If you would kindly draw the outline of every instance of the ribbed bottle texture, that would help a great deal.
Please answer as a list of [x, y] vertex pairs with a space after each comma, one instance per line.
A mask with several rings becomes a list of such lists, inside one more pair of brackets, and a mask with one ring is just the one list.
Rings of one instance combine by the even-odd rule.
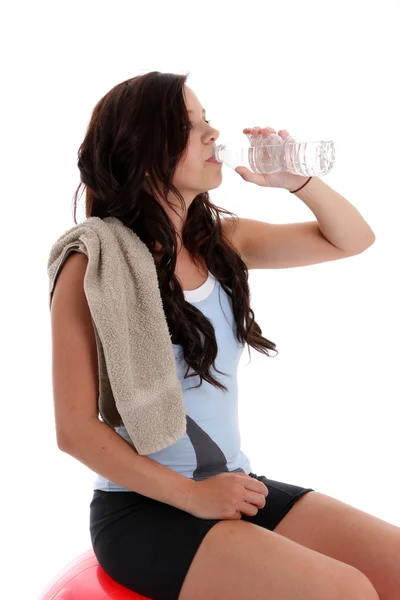
[[268, 174], [284, 171], [303, 176], [324, 176], [332, 169], [335, 159], [334, 141], [322, 141], [296, 142], [291, 135], [286, 140], [281, 138], [278, 134], [272, 134], [266, 137], [261, 134], [256, 136], [247, 135], [251, 147], [243, 148], [230, 144], [216, 146], [215, 159], [234, 169], [238, 166], [244, 166], [254, 172]]

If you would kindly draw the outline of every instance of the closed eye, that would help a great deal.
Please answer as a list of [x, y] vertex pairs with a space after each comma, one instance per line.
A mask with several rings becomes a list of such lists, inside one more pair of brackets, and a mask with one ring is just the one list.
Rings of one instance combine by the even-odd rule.
[[[191, 123], [189, 124], [184, 126], [186, 130], [187, 129], [191, 130], [191, 129], [195, 126]], [[209, 120], [205, 120], [206, 123], [209, 124], [212, 122]]]

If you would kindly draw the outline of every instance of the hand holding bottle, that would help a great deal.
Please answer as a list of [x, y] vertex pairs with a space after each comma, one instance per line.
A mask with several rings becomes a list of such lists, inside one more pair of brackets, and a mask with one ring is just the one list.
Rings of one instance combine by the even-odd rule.
[[[268, 187], [283, 188], [292, 191], [298, 188], [309, 179], [309, 177], [298, 175], [285, 171], [276, 172], [267, 174], [253, 172], [244, 166], [239, 166], [234, 169], [244, 180], [263, 187]], [[266, 139], [273, 134], [279, 135], [281, 140], [288, 141], [295, 143], [294, 138], [289, 134], [287, 130], [281, 130], [277, 133], [273, 128], [269, 127], [261, 128], [257, 126], [253, 128], [246, 128], [242, 131], [250, 138], [250, 146], [253, 147], [257, 144], [256, 136], [263, 135]], [[277, 141], [276, 136], [273, 136], [269, 142], [273, 144], [275, 138], [275, 143], [281, 145], [281, 141]]]

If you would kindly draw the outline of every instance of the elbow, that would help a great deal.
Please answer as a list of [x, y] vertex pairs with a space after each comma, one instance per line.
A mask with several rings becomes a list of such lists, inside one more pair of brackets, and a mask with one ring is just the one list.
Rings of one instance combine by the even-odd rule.
[[70, 423], [68, 427], [57, 428], [57, 445], [60, 450], [71, 455], [77, 447], [82, 445], [87, 446], [88, 438], [93, 434], [92, 425], [100, 422], [98, 417], [91, 417], [84, 420], [81, 418]]
[[370, 234], [367, 241], [367, 248], [371, 246], [375, 243], [376, 239], [375, 233], [374, 233], [371, 228]]
[[364, 252], [374, 244], [376, 239], [374, 234], [371, 235], [373, 236], [370, 236], [366, 239], [362, 245], [359, 245], [352, 250], [352, 251], [355, 255], [360, 254]]
[[69, 453], [70, 449], [70, 445], [71, 445], [66, 436], [58, 433], [57, 438], [57, 445], [58, 449], [62, 451], [62, 452]]
[[374, 233], [375, 232], [372, 232], [370, 238], [369, 237], [369, 242], [367, 247], [368, 247], [372, 246], [375, 242], [376, 241], [376, 237]]
[[57, 429], [57, 445], [59, 449], [63, 452], [70, 453], [73, 445], [76, 444], [77, 432], [75, 427], [75, 434], [72, 433], [72, 430], [68, 430], [64, 429], [60, 430]]
[[364, 249], [365, 250], [366, 250], [372, 246], [375, 242], [376, 239], [374, 233], [370, 239], [369, 239], [368, 243]]

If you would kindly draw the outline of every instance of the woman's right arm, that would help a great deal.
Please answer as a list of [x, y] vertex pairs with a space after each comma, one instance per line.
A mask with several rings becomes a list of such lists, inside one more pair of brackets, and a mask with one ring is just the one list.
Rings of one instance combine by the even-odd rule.
[[90, 469], [117, 484], [143, 495], [185, 511], [194, 481], [145, 456], [141, 455], [111, 427], [98, 419], [98, 366], [96, 341], [90, 312], [83, 285], [88, 259], [82, 252], [73, 252], [66, 260], [58, 276], [53, 293], [51, 309], [53, 394], [57, 441], [58, 447], [84, 464]]

